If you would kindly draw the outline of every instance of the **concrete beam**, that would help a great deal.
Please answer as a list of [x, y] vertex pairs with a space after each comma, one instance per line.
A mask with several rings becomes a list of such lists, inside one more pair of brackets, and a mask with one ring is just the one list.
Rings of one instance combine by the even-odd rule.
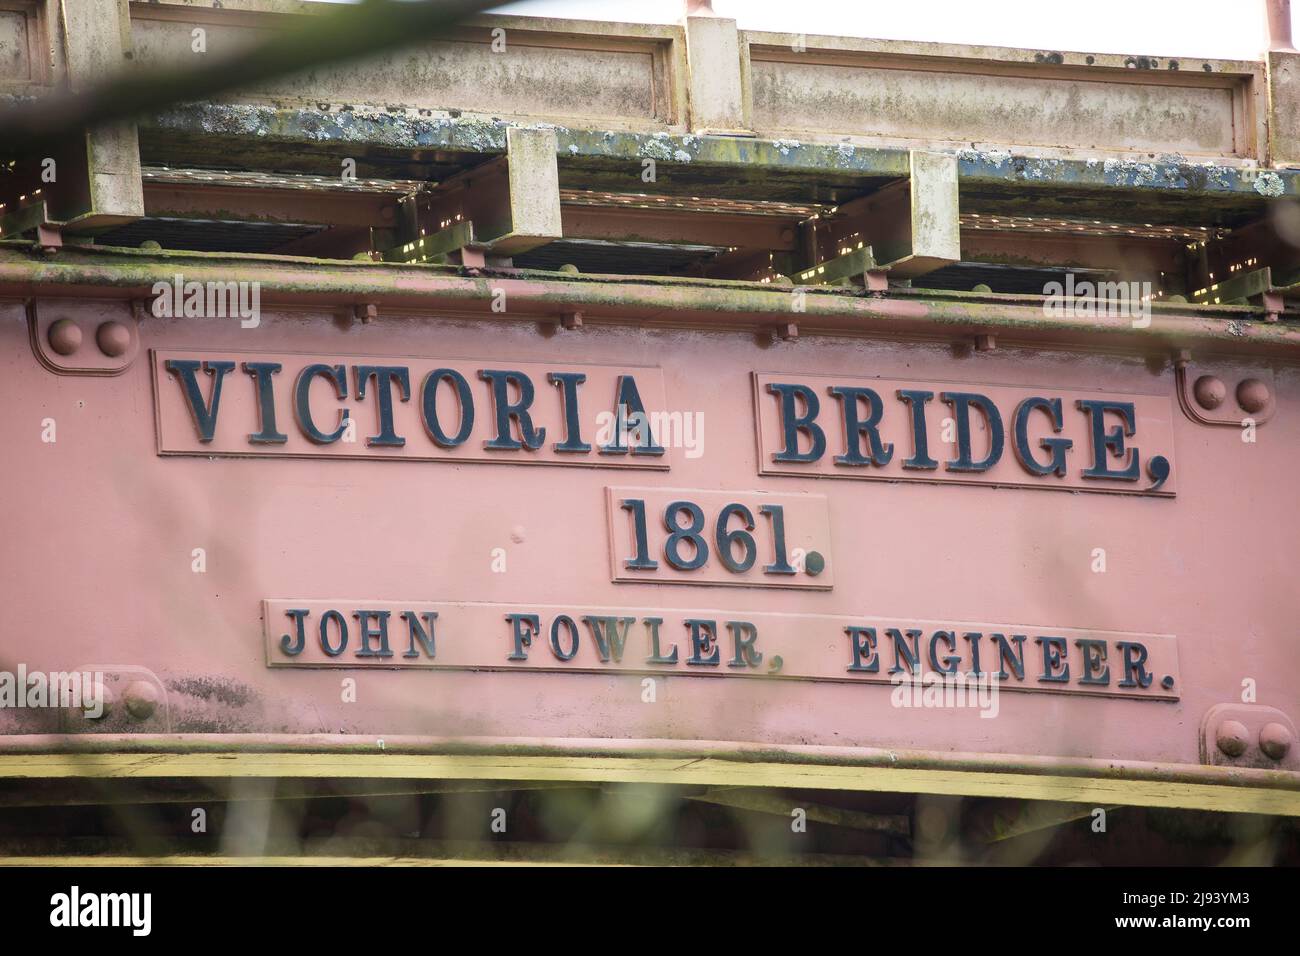
[[551, 129], [532, 129], [515, 127], [507, 130], [507, 147], [510, 227], [507, 234], [490, 239], [492, 251], [507, 255], [523, 252], [563, 236], [559, 192], [556, 132]]
[[[501, 155], [511, 123], [469, 118], [426, 117], [362, 110], [281, 109], [232, 103], [184, 105], [145, 120], [150, 161], [172, 165], [199, 165], [215, 148], [250, 169], [274, 160], [323, 174], [338, 175], [338, 156], [383, 156], [386, 174], [420, 179], [417, 169], [405, 170], [394, 160], [407, 155], [413, 168], [433, 151], [467, 157]], [[910, 174], [910, 152], [902, 148], [610, 129], [557, 128], [559, 155], [585, 188], [625, 188], [647, 158], [656, 160], [659, 191], [700, 195], [697, 187], [707, 185], [711, 195], [793, 199], [815, 189], [821, 201], [848, 200], [860, 190]], [[1230, 222], [1234, 217], [1257, 218], [1269, 198], [1300, 195], [1300, 170], [1271, 171], [1172, 155], [1101, 161], [1095, 158], [1045, 158], [992, 149], [963, 148], [956, 151], [963, 197], [977, 190], [991, 201], [1059, 205], [1058, 214], [1105, 218], [1100, 212], [1128, 213], [1126, 220], [1178, 223]]]
[[[454, 235], [471, 236], [474, 249], [507, 257], [544, 245], [563, 236], [557, 158], [557, 140], [555, 130], [511, 127], [506, 130], [506, 155], [475, 167], [440, 184], [436, 190], [417, 199], [418, 212], [405, 231], [400, 248], [384, 255], [404, 261], [423, 261], [422, 241], [438, 234], [440, 254], [452, 251], [442, 240]], [[445, 232], [463, 223], [465, 228], [456, 233]]]
[[891, 266], [891, 273], [905, 277], [920, 275], [961, 259], [957, 161], [954, 155], [913, 150], [910, 155], [911, 175], [909, 182], [911, 250], [907, 257]]
[[711, 16], [689, 16], [685, 18], [689, 86], [690, 126], [694, 132], [750, 136], [742, 78], [742, 48], [735, 20]]
[[1270, 163], [1279, 166], [1300, 166], [1300, 53], [1293, 50], [1273, 50], [1266, 54], [1268, 97], [1268, 151]]
[[[951, 155], [912, 150], [909, 156], [909, 176], [862, 198], [839, 206], [825, 228], [817, 233], [817, 264], [809, 264], [813, 269], [836, 262], [836, 275], [842, 278], [846, 268], [855, 275], [859, 272], [856, 257], [863, 252], [874, 264], [868, 268], [887, 269], [893, 278], [911, 278], [961, 260], [957, 157]], [[807, 268], [791, 278], [796, 282], [810, 281]]]
[[[68, 231], [91, 232], [145, 215], [137, 130], [134, 121], [120, 121], [89, 129], [84, 133], [84, 156], [74, 157], [75, 167], [71, 172], [84, 180], [85, 190], [64, 213]], [[91, 89], [125, 69], [132, 46], [128, 0], [63, 0], [61, 7], [62, 36], [69, 89], [75, 93]], [[67, 189], [77, 186], [56, 183], [50, 190], [58, 194], [66, 208]]]

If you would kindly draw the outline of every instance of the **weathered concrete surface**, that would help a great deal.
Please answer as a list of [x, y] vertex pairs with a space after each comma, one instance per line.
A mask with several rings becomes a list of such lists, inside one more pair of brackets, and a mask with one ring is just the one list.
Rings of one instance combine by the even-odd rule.
[[909, 262], [903, 266], [902, 275], [916, 275], [948, 263], [960, 261], [961, 253], [958, 189], [958, 165], [955, 156], [913, 150], [911, 154], [910, 198], [911, 252]]
[[[214, 148], [244, 164], [277, 162], [276, 167], [337, 174], [339, 156], [381, 156], [386, 167], [413, 176], [436, 160], [503, 154], [509, 122], [347, 109], [281, 109], [243, 104], [190, 104], [146, 120], [143, 147], [147, 162], [199, 165]], [[622, 190], [640, 180], [624, 163], [655, 159], [658, 190], [688, 194], [706, 184], [714, 195], [747, 198], [805, 199], [841, 201], [909, 173], [909, 150], [852, 144], [556, 127], [561, 185]], [[1194, 159], [1173, 153], [1130, 159], [1034, 157], [1002, 149], [966, 147], [956, 151], [964, 208], [969, 194], [980, 192], [1017, 205], [1089, 214], [1106, 211], [1123, 220], [1149, 216], [1166, 223], [1203, 224], [1258, 217], [1271, 195], [1297, 195], [1298, 170], [1271, 171]]]
[[39, 50], [40, 27], [33, 12], [16, 9], [0, 9], [0, 89], [10, 86], [21, 87], [40, 82], [42, 77], [41, 62], [35, 51]]
[[691, 128], [698, 133], [711, 132], [742, 131], [748, 128], [742, 84], [741, 49], [735, 21], [718, 17], [695, 16], [686, 18], [686, 41], [689, 73]]
[[496, 244], [495, 249], [506, 254], [527, 250], [563, 235], [559, 194], [556, 137], [554, 131], [513, 128], [507, 132], [509, 172], [510, 237]]
[[1037, 75], [1003, 75], [991, 64], [981, 73], [977, 64], [936, 73], [932, 67], [901, 68], [896, 60], [886, 68], [869, 60], [858, 66], [809, 58], [796, 61], [751, 60], [755, 126], [763, 136], [849, 137], [889, 145], [923, 143], [954, 148], [973, 142], [1116, 152], [1178, 152], [1205, 158], [1230, 158], [1240, 155], [1233, 133], [1240, 123], [1234, 86], [1138, 84], [1130, 70], [1118, 77], [1097, 72], [1096, 79], [1053, 76], [1049, 67]]
[[[458, 111], [494, 116], [592, 122], [625, 126], [658, 127], [674, 121], [667, 70], [676, 31], [671, 27], [613, 31], [602, 41], [585, 34], [567, 32], [564, 22], [499, 17], [499, 24], [468, 26], [449, 40], [416, 45], [387, 56], [340, 64], [326, 64], [301, 74], [240, 89], [225, 98], [233, 101], [293, 105], [328, 103], [417, 110]], [[278, 24], [265, 18], [223, 18], [215, 11], [204, 16], [206, 54], [194, 53], [192, 31], [197, 20], [161, 17], [147, 5], [134, 6], [132, 24], [137, 68], [186, 65], [199, 55], [217, 57], [262, 43]]]
[[[128, 220], [145, 214], [136, 123], [124, 120], [86, 131], [85, 172], [75, 168], [69, 173], [87, 176], [87, 205], [72, 220], [91, 226]], [[130, 62], [131, 48], [130, 24], [126, 3], [115, 0], [84, 0], [63, 7], [63, 42], [69, 86], [72, 91], [84, 90], [117, 74]]]
[[1269, 94], [1269, 159], [1273, 165], [1300, 165], [1300, 52], [1270, 51], [1267, 55]]
[[[1263, 63], [1074, 53], [737, 31], [732, 20], [690, 16], [684, 28], [489, 16], [476, 18], [450, 41], [412, 49], [394, 57], [314, 70], [309, 74], [233, 94], [230, 100], [288, 105], [330, 103], [362, 108], [426, 110], [648, 131], [681, 129], [743, 131], [752, 124], [771, 140], [852, 141], [865, 145], [955, 148], [973, 143], [1057, 158], [1080, 152], [1101, 156], [1175, 152], [1204, 159], [1262, 159], [1266, 143], [1266, 94]], [[190, 28], [199, 23], [208, 33], [210, 56], [249, 43], [301, 15], [328, 12], [328, 5], [235, 0], [216, 8], [135, 2], [131, 9], [140, 65], [184, 61], [192, 54]], [[687, 47], [698, 50], [688, 63]]]

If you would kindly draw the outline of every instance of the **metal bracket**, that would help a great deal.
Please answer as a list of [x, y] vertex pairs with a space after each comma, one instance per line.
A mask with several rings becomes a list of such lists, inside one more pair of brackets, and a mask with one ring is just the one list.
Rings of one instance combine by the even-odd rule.
[[1213, 706], [1203, 718], [1200, 729], [1200, 759], [1202, 764], [1216, 766], [1245, 767], [1295, 771], [1300, 769], [1300, 749], [1296, 744], [1296, 726], [1288, 716], [1276, 708], [1262, 705], [1226, 703]]
[[1276, 412], [1276, 390], [1272, 371], [1253, 369], [1247, 374], [1226, 372], [1216, 364], [1213, 368], [1207, 363], [1193, 364], [1189, 351], [1181, 350], [1174, 355], [1175, 384], [1180, 406], [1189, 419], [1202, 425], [1217, 425], [1241, 428], [1250, 423], [1261, 425], [1269, 421]]
[[141, 350], [138, 323], [131, 302], [123, 300], [55, 299], [33, 299], [28, 302], [29, 333], [33, 352], [45, 367], [58, 374], [79, 375], [117, 375], [129, 368]]
[[0, 239], [17, 238], [34, 229], [39, 230], [53, 225], [50, 219], [46, 203], [42, 200], [36, 200], [27, 203], [12, 211], [0, 216]]
[[62, 717], [65, 732], [74, 733], [99, 732], [115, 732], [172, 733], [172, 717], [166, 685], [151, 669], [138, 665], [114, 664], [86, 664], [74, 668], [73, 672], [100, 675], [102, 682], [103, 711], [99, 717], [92, 717], [78, 710], [63, 710]]
[[1245, 304], [1252, 298], [1260, 296], [1273, 289], [1270, 267], [1265, 267], [1260, 269], [1238, 274], [1200, 289], [1192, 291], [1188, 297], [1189, 302], [1199, 304]]
[[871, 246], [862, 244], [857, 248], [789, 275], [789, 279], [797, 286], [824, 285], [839, 285], [858, 280], [870, 288], [871, 284], [867, 277], [874, 272], [877, 278], [885, 273], [878, 269]]
[[[476, 250], [474, 223], [469, 220], [460, 220], [430, 235], [421, 237], [384, 252], [381, 257], [385, 262], [427, 262], [445, 263], [452, 254], [461, 253], [467, 249]], [[469, 265], [476, 263], [463, 263]]]

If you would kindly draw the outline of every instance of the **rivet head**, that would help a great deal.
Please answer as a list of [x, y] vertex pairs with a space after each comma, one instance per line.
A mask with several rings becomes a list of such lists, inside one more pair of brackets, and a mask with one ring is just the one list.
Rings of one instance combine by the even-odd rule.
[[99, 720], [109, 716], [116, 698], [113, 693], [102, 681], [95, 680], [88, 691], [83, 693], [83, 702], [82, 713], [88, 720]]
[[1221, 752], [1230, 757], [1237, 757], [1242, 755], [1247, 748], [1249, 737], [1247, 729], [1243, 723], [1235, 720], [1226, 720], [1218, 725], [1216, 740], [1217, 746]]
[[1261, 411], [1270, 403], [1270, 392], [1268, 386], [1258, 379], [1248, 378], [1239, 383], [1236, 392], [1237, 402], [1243, 410], [1249, 413], [1255, 413]]
[[1227, 394], [1226, 386], [1222, 380], [1212, 375], [1203, 375], [1196, 380], [1193, 387], [1194, 396], [1198, 404], [1204, 409], [1211, 410], [1221, 405], [1225, 399]]
[[1274, 760], [1280, 760], [1284, 758], [1290, 749], [1292, 742], [1292, 733], [1285, 725], [1275, 722], [1270, 722], [1261, 729], [1259, 738], [1260, 748], [1265, 754]]
[[123, 695], [126, 708], [131, 717], [140, 720], [146, 719], [152, 715], [156, 709], [159, 699], [158, 689], [151, 683], [144, 681], [135, 681], [128, 686]]
[[131, 334], [126, 325], [117, 321], [106, 321], [98, 327], [96, 335], [97, 344], [104, 355], [111, 357], [119, 357], [127, 351], [131, 342]]
[[59, 355], [67, 356], [73, 354], [81, 346], [83, 335], [81, 328], [71, 319], [60, 319], [52, 324], [48, 331], [48, 340], [51, 348]]

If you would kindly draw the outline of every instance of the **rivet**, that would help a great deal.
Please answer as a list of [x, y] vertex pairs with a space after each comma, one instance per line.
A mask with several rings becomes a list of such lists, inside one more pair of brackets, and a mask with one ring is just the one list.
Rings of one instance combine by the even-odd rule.
[[[115, 701], [114, 693], [101, 681], [95, 680], [88, 692], [83, 694], [83, 703], [82, 712], [86, 719], [95, 720], [101, 720], [108, 716]], [[100, 705], [98, 714], [91, 713], [91, 709], [85, 706], [88, 702], [92, 704], [96, 703]]]
[[130, 346], [131, 340], [130, 330], [120, 321], [106, 321], [99, 326], [96, 333], [97, 343], [102, 353], [109, 357], [118, 357], [124, 354]]
[[1270, 722], [1261, 729], [1259, 739], [1260, 748], [1268, 756], [1274, 760], [1280, 760], [1284, 758], [1290, 749], [1292, 741], [1291, 731], [1281, 723]]
[[1221, 405], [1226, 397], [1226, 386], [1222, 380], [1212, 375], [1203, 375], [1196, 380], [1193, 387], [1194, 396], [1198, 404], [1204, 409], [1211, 410]]
[[158, 690], [152, 683], [144, 681], [134, 681], [124, 691], [124, 700], [126, 708], [130, 716], [138, 720], [144, 720], [151, 716], [156, 709], [159, 698]]
[[1239, 757], [1245, 752], [1248, 742], [1248, 731], [1244, 724], [1235, 720], [1226, 720], [1218, 725], [1216, 740], [1217, 746], [1221, 752], [1230, 757]]
[[1270, 398], [1270, 392], [1268, 386], [1259, 379], [1249, 378], [1239, 383], [1236, 392], [1237, 402], [1242, 409], [1249, 413], [1255, 413], [1261, 411], [1268, 405]]
[[59, 319], [51, 325], [48, 331], [48, 340], [51, 347], [57, 354], [65, 356], [73, 354], [81, 346], [83, 335], [82, 330], [72, 319]]

